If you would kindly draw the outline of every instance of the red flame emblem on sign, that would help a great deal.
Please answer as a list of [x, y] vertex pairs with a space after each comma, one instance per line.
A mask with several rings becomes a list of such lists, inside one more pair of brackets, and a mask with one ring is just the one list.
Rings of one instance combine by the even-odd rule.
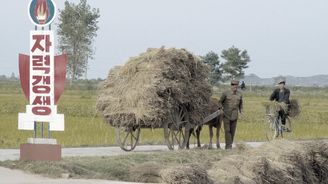
[[48, 7], [47, 2], [46, 0], [37, 0], [35, 6], [34, 11], [34, 15], [38, 20], [40, 24], [45, 24], [47, 19], [48, 19], [49, 15], [49, 11]]

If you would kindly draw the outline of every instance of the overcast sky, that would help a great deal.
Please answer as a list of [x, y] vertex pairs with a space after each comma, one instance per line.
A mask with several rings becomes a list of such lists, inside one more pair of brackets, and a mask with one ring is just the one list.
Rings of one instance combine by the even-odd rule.
[[[328, 0], [322, 0], [240, 0], [89, 0], [91, 6], [100, 9], [99, 30], [95, 43], [96, 51], [94, 60], [90, 62], [88, 78], [105, 78], [109, 69], [114, 66], [125, 63], [129, 57], [137, 55], [150, 47], [159, 47], [163, 46], [170, 47], [185, 48], [197, 55], [203, 55], [211, 50], [218, 53], [232, 46], [247, 50], [252, 60], [245, 74], [255, 73], [261, 77], [271, 77], [279, 75], [308, 76], [320, 74], [328, 74], [328, 58], [327, 54], [328, 44]], [[30, 0], [9, 0], [0, 6], [1, 33], [0, 38], [2, 46], [0, 52], [0, 74], [9, 75], [13, 72], [18, 75], [18, 53], [29, 53], [29, 31], [34, 28], [27, 15], [27, 7]], [[56, 0], [57, 7], [63, 9], [64, 1]], [[73, 0], [70, 2], [78, 2], [78, 0]]]

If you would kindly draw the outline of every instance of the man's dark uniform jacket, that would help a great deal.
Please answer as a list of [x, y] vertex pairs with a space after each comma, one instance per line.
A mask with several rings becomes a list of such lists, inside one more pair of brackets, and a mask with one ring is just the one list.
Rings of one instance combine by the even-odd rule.
[[280, 93], [280, 89], [275, 89], [271, 95], [270, 98], [271, 101], [275, 100], [275, 101], [279, 102], [283, 102], [287, 104], [290, 104], [289, 95], [290, 97], [290, 90], [286, 88], [283, 88], [285, 89], [281, 92]]

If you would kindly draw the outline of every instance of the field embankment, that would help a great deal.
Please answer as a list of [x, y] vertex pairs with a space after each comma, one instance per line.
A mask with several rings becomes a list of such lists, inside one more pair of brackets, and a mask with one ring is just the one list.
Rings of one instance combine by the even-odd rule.
[[39, 162], [17, 161], [8, 161], [0, 162], [0, 165], [14, 169], [20, 169], [29, 172], [55, 178], [61, 177], [116, 180], [158, 183], [181, 184], [236, 183], [240, 184], [265, 183], [284, 183], [288, 184], [293, 183], [297, 184], [302, 183], [328, 183], [328, 140], [302, 141], [294, 141], [278, 140], [273, 142], [267, 143], [257, 148], [250, 148], [243, 144], [237, 145], [237, 148], [228, 151], [224, 150], [217, 150], [197, 149], [178, 151], [171, 151], [156, 153], [140, 153], [122, 156], [104, 157], [77, 157], [65, 158], [59, 162]]

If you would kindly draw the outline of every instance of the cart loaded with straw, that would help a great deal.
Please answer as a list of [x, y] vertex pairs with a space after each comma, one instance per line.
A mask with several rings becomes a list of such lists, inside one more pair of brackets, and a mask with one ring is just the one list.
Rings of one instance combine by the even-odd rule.
[[208, 69], [200, 60], [200, 59], [184, 49], [166, 48], [162, 48], [156, 49], [150, 49], [136, 57], [131, 57], [124, 66], [119, 67], [115, 67], [110, 71], [107, 79], [104, 83], [103, 89], [100, 91], [97, 102], [97, 110], [103, 115], [105, 122], [116, 128], [116, 139], [121, 148], [126, 151], [130, 151], [134, 149], [138, 143], [141, 129], [146, 128], [163, 128], [165, 142], [169, 149], [179, 148], [184, 149], [189, 138], [190, 130], [199, 124], [202, 124], [207, 113], [207, 105], [212, 94], [211, 87], [207, 81]]

